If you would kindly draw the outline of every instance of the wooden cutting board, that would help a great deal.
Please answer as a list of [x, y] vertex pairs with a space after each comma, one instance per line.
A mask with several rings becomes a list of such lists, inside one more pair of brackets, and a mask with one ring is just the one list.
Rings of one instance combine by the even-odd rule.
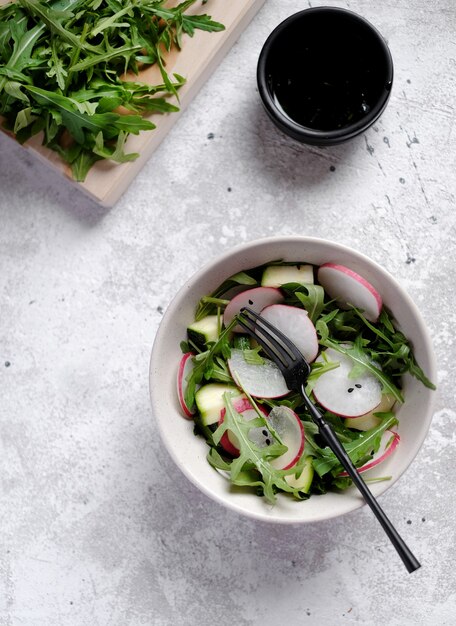
[[[199, 3], [192, 8], [195, 13], [207, 12], [214, 20], [224, 24], [227, 30], [217, 33], [209, 33], [197, 30], [193, 38], [185, 36], [182, 50], [178, 52], [174, 51], [167, 57], [167, 70], [169, 74], [177, 73], [187, 78], [187, 83], [179, 90], [180, 112], [164, 115], [153, 115], [148, 118], [157, 126], [155, 130], [141, 133], [137, 136], [130, 136], [126, 146], [127, 152], [137, 152], [141, 155], [134, 161], [122, 164], [100, 161], [94, 164], [83, 184], [72, 180], [70, 169], [55, 152], [40, 145], [43, 138], [39, 134], [27, 141], [24, 147], [57, 170], [73, 184], [101, 204], [108, 207], [113, 206], [130, 184], [201, 87], [259, 9], [266, 0], [210, 0], [202, 9]], [[141, 73], [140, 79], [146, 82], [155, 83], [162, 82], [154, 66]], [[0, 4], [5, 4], [7, 0], [0, 0]]]

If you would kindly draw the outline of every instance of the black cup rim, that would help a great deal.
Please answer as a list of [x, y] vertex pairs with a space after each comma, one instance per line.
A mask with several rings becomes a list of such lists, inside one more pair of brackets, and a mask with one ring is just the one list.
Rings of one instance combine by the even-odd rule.
[[[266, 40], [260, 53], [257, 68], [257, 83], [261, 99], [268, 115], [281, 130], [290, 136], [301, 142], [317, 145], [331, 145], [341, 143], [362, 133], [375, 123], [384, 110], [390, 97], [393, 81], [394, 71], [391, 53], [385, 40], [379, 31], [364, 17], [352, 11], [337, 7], [322, 6], [304, 9], [290, 16], [280, 23], [271, 33]], [[383, 53], [385, 62], [385, 73], [386, 79], [382, 93], [376, 104], [369, 113], [356, 122], [339, 129], [329, 130], [322, 130], [314, 129], [300, 125], [280, 111], [273, 101], [268, 85], [266, 70], [266, 65], [274, 43], [278, 36], [292, 24], [302, 19], [307, 15], [324, 12], [347, 16], [360, 25], [379, 43]]]

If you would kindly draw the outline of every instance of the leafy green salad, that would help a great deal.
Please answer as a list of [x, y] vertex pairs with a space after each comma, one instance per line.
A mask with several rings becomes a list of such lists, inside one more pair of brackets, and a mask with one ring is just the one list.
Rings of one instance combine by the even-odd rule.
[[[43, 132], [43, 145], [57, 152], [71, 166], [74, 179], [82, 182], [95, 161], [106, 159], [120, 163], [137, 159], [138, 153], [125, 153], [125, 143], [128, 135], [154, 129], [155, 125], [144, 116], [153, 113], [170, 113], [178, 110], [177, 106], [168, 101], [185, 82], [185, 78], [176, 74], [170, 76], [166, 68], [166, 55], [172, 48], [181, 49], [184, 35], [193, 36], [197, 29], [211, 32], [224, 30], [224, 26], [212, 20], [208, 15], [187, 13], [198, 0], [186, 0], [172, 7], [164, 0], [17, 0], [0, 8], [0, 113], [5, 119], [4, 125], [22, 143], [39, 132]], [[143, 70], [154, 65], [158, 67], [162, 82], [153, 85], [141, 78]]]
[[[187, 327], [187, 338], [181, 344], [183, 355], [178, 368], [177, 393], [183, 416], [194, 421], [196, 435], [204, 437], [209, 445], [207, 461], [235, 485], [244, 487], [274, 503], [279, 492], [287, 493], [301, 500], [332, 490], [344, 490], [352, 483], [333, 453], [325, 444], [300, 395], [288, 389], [280, 369], [264, 353], [260, 345], [243, 331], [236, 318], [245, 305], [257, 312], [295, 343], [311, 367], [305, 389], [332, 427], [359, 472], [367, 472], [392, 454], [400, 442], [395, 408], [404, 402], [401, 381], [403, 374], [409, 373], [430, 389], [435, 389], [415, 360], [410, 342], [396, 327], [391, 314], [384, 306], [380, 294], [365, 278], [345, 266], [327, 263], [317, 267], [307, 263], [272, 262], [230, 277], [212, 293], [200, 299], [193, 322]], [[389, 480], [387, 476], [365, 480]]]

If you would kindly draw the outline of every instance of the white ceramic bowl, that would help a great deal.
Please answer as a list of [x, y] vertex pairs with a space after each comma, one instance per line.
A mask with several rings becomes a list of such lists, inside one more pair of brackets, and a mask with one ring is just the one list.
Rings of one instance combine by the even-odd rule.
[[[186, 326], [193, 321], [195, 308], [200, 298], [208, 294], [232, 274], [278, 259], [306, 262], [318, 265], [328, 261], [349, 267], [370, 281], [380, 293], [386, 306], [391, 310], [400, 328], [412, 342], [417, 361], [431, 380], [436, 382], [436, 367], [431, 341], [418, 309], [404, 290], [389, 273], [364, 255], [342, 245], [322, 239], [291, 236], [256, 240], [232, 249], [208, 264], [195, 274], [179, 291], [165, 313], [154, 343], [150, 367], [150, 391], [154, 418], [157, 422], [163, 443], [177, 465], [188, 479], [206, 494], [221, 504], [249, 517], [277, 523], [296, 523], [313, 522], [338, 516], [363, 506], [364, 501], [354, 487], [342, 493], [330, 493], [301, 502], [280, 493], [274, 506], [263, 499], [241, 489], [231, 487], [228, 481], [209, 465], [206, 459], [208, 448], [203, 438], [193, 434], [193, 422], [182, 418], [176, 392], [176, 373], [181, 354], [179, 344], [186, 336]], [[396, 451], [379, 467], [371, 470], [370, 476], [392, 475], [391, 481], [372, 484], [371, 489], [376, 496], [382, 494], [396, 482], [416, 456], [426, 436], [432, 417], [432, 409], [435, 393], [407, 374], [403, 383], [405, 402], [397, 412], [401, 441]]]

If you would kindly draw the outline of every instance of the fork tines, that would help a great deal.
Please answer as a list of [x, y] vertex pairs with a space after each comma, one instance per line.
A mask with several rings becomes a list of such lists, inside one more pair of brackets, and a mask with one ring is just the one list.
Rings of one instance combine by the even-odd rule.
[[260, 343], [265, 351], [277, 364], [282, 369], [289, 369], [304, 359], [301, 354], [285, 335], [253, 310], [247, 307], [243, 307], [238, 316], [238, 323], [253, 337]]

